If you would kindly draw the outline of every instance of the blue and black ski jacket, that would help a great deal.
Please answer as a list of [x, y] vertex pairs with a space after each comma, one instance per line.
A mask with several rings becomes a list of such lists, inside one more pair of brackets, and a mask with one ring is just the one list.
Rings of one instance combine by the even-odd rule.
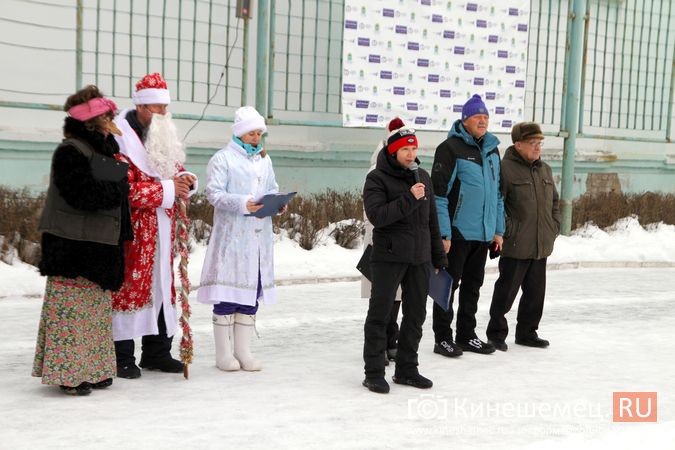
[[505, 230], [504, 219], [504, 206], [500, 188], [500, 157], [498, 147], [499, 139], [488, 131], [478, 143], [466, 130], [459, 119], [450, 129], [447, 139], [437, 147], [431, 174], [441, 235], [447, 240], [469, 240], [487, 242], [491, 241], [495, 235], [503, 235]]

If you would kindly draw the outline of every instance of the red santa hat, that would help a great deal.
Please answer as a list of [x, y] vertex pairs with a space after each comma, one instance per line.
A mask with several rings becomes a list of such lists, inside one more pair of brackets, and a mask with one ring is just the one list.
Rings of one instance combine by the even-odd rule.
[[390, 133], [387, 139], [388, 152], [392, 154], [396, 153], [401, 148], [405, 146], [411, 146], [418, 147], [418, 142], [415, 133], [415, 129], [407, 128], [402, 120], [397, 117], [390, 121], [388, 128]]
[[136, 90], [132, 95], [132, 100], [135, 105], [160, 104], [169, 105], [170, 103], [170, 94], [166, 82], [160, 73], [156, 72], [145, 76], [138, 82], [136, 84]]

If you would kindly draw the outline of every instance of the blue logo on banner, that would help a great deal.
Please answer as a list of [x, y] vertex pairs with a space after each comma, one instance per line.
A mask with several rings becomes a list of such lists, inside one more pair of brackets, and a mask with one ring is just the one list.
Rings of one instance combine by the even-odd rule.
[[522, 32], [527, 32], [528, 30], [528, 25], [526, 24], [518, 24], [517, 29], [517, 31]]
[[485, 20], [480, 20], [480, 19], [476, 21], [476, 26], [479, 28], [487, 28], [487, 21]]
[[498, 50], [497, 54], [498, 58], [508, 58], [508, 51], [500, 50]]
[[397, 25], [395, 27], [395, 33], [400, 34], [407, 34], [407, 26]]
[[454, 106], [453, 104], [453, 112], [457, 112], [461, 113], [463, 108], [463, 105], [459, 104], [460, 105], [455, 104]]
[[498, 43], [499, 39], [500, 38], [496, 35], [489, 35], [488, 38], [488, 42], [491, 43]]
[[505, 114], [505, 107], [501, 106], [497, 106], [499, 107], [495, 107], [495, 114]]
[[416, 111], [418, 110], [418, 105], [417, 103], [409, 102], [407, 103], [406, 104], [406, 108], [407, 110]]
[[414, 50], [418, 51], [419, 49], [419, 43], [415, 42], [408, 42], [407, 46], [408, 50]]
[[395, 87], [397, 86], [393, 87], [393, 94], [396, 95], [405, 95], [405, 88], [403, 87]]
[[505, 68], [505, 72], [508, 73], [516, 73], [516, 67], [514, 66], [506, 66]]
[[450, 30], [444, 30], [443, 33], [443, 38], [450, 39], [454, 39], [455, 37], [455, 32]]
[[343, 91], [346, 92], [352, 92], [352, 93], [356, 92], [356, 85], [354, 84], [344, 84], [343, 87]]
[[443, 16], [441, 15], [433, 14], [432, 17], [432, 22], [437, 23], [443, 23]]
[[415, 119], [414, 123], [417, 125], [425, 125], [427, 122], [427, 118], [425, 117], [415, 117]]
[[350, 29], [356, 29], [358, 28], [358, 24], [357, 21], [351, 20], [346, 20], [345, 23], [345, 28]]
[[370, 39], [368, 38], [363, 38], [359, 37], [358, 40], [358, 46], [370, 46]]
[[471, 71], [475, 70], [474, 68], [474, 64], [472, 63], [465, 62], [463, 66], [464, 70], [467, 71]]
[[475, 3], [467, 3], [466, 6], [466, 10], [469, 11], [477, 11], [478, 9], [478, 5]]
[[365, 117], [365, 122], [374, 123], [376, 123], [378, 120], [378, 115], [376, 114], [367, 114]]
[[511, 16], [518, 16], [519, 14], [519, 12], [517, 8], [509, 8], [508, 10], [508, 14]]
[[450, 98], [452, 95], [451, 90], [445, 90], [441, 89], [439, 93], [439, 96], [443, 98]]
[[513, 125], [511, 120], [503, 120], [502, 123], [502, 127], [505, 128], [511, 128]]
[[423, 5], [430, 6], [431, 4], [431, 0], [422, 0], [419, 2]]
[[435, 74], [429, 74], [428, 77], [428, 82], [439, 82], [439, 75]]
[[516, 80], [515, 83], [515, 87], [520, 88], [524, 88], [525, 86], [525, 81], [523, 80]]
[[393, 17], [395, 16], [395, 12], [393, 9], [383, 8], [382, 13], [383, 16], [386, 17]]
[[392, 79], [392, 72], [390, 71], [381, 71], [380, 74], [380, 78], [383, 79]]
[[496, 93], [492, 92], [486, 92], [485, 95], [486, 100], [495, 100], [496, 98]]
[[477, 78], [474, 78], [473, 83], [475, 85], [484, 85], [484, 78], [479, 77], [475, 77]]
[[465, 48], [460, 46], [456, 46], [455, 48], [454, 46], [454, 54], [465, 54]]
[[429, 60], [427, 59], [418, 59], [417, 62], [417, 66], [420, 67], [429, 67]]
[[367, 60], [371, 63], [380, 63], [380, 55], [371, 54], [370, 56], [369, 54], [369, 60]]
[[356, 100], [356, 105], [355, 103], [356, 108], [368, 108], [369, 104], [369, 101], [367, 100]]

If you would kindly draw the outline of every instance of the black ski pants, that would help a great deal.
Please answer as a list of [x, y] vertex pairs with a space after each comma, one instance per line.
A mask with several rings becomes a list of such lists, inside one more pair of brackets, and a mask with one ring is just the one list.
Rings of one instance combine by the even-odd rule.
[[422, 326], [426, 317], [426, 305], [428, 290], [428, 282], [431, 266], [427, 263], [416, 265], [392, 262], [371, 262], [372, 285], [368, 311], [364, 327], [364, 345], [363, 352], [365, 375], [369, 378], [385, 377], [385, 352], [387, 344], [386, 329], [395, 300], [396, 292], [399, 285], [402, 289], [402, 319], [399, 333], [395, 372], [399, 377], [417, 374], [418, 359], [417, 353], [422, 334]]
[[450, 301], [450, 306], [447, 312], [434, 302], [433, 309], [433, 329], [436, 343], [446, 340], [452, 340], [452, 323], [454, 315], [453, 307], [455, 291], [459, 289], [456, 331], [457, 342], [465, 342], [475, 337], [477, 304], [480, 294], [480, 289], [484, 280], [485, 266], [488, 250], [488, 243], [479, 241], [453, 240], [448, 255], [448, 272], [453, 278], [453, 283]]

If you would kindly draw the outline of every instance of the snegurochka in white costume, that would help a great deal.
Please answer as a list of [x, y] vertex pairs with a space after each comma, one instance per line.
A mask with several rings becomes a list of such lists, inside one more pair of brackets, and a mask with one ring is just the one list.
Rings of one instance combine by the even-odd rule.
[[[255, 331], [255, 318], [260, 300], [270, 304], [277, 302], [274, 281], [272, 217], [261, 218], [246, 215], [257, 211], [263, 206], [255, 201], [266, 194], [279, 192], [270, 158], [262, 147], [261, 137], [267, 130], [264, 119], [255, 109], [245, 105], [237, 110], [232, 128], [233, 136], [229, 144], [214, 155], [208, 164], [206, 193], [209, 202], [215, 207], [213, 227], [202, 271], [198, 301], [213, 305], [213, 318], [217, 368], [227, 371], [243, 370], [250, 371], [261, 371], [261, 363], [251, 354], [250, 343]], [[285, 207], [278, 212], [285, 212]]]

